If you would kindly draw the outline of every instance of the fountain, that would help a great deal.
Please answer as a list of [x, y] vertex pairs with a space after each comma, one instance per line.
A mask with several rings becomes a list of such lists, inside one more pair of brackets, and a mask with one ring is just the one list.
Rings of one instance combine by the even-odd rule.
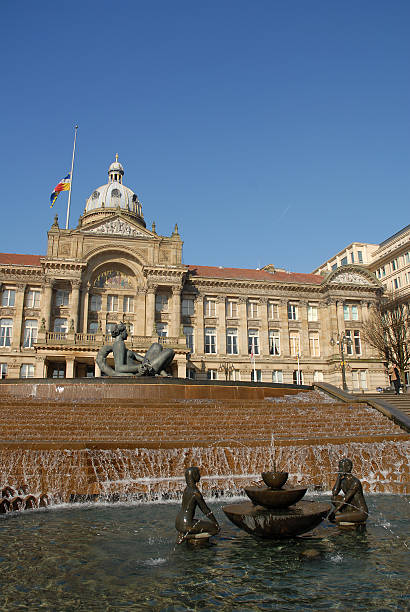
[[4, 485], [0, 491], [0, 515], [9, 512], [31, 509], [42, 508], [47, 506], [49, 502], [47, 495], [43, 494], [35, 495], [31, 493], [27, 493], [28, 487], [24, 485], [17, 489], [8, 485]]
[[300, 501], [307, 491], [307, 487], [284, 487], [288, 477], [288, 472], [276, 471], [275, 463], [272, 471], [262, 473], [262, 478], [266, 486], [259, 485], [244, 488], [245, 492], [251, 501], [222, 507], [225, 514], [235, 525], [249, 533], [258, 537], [270, 539], [290, 538], [308, 532], [318, 525], [330, 511], [330, 507], [327, 503], [308, 501]]

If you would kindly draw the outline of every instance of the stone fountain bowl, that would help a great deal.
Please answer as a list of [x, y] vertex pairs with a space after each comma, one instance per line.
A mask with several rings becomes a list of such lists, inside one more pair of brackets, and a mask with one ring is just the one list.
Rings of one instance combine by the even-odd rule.
[[244, 489], [246, 494], [254, 504], [268, 508], [287, 508], [301, 500], [307, 491], [307, 487], [297, 487], [277, 489], [273, 489], [266, 487], [248, 487]]
[[283, 471], [278, 472], [268, 471], [261, 474], [263, 480], [268, 487], [274, 489], [280, 489], [286, 482], [288, 478], [288, 473]]
[[295, 505], [287, 509], [272, 510], [256, 506], [248, 502], [226, 506], [222, 508], [225, 514], [236, 526], [257, 537], [272, 539], [291, 538], [307, 532], [311, 530], [321, 523], [331, 508], [330, 504], [320, 502], [306, 501], [300, 501]]

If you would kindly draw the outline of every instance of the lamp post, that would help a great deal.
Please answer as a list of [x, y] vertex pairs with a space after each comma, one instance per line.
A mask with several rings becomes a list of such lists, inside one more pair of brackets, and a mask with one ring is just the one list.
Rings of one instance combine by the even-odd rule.
[[336, 340], [332, 337], [330, 341], [331, 346], [338, 345], [339, 347], [341, 357], [342, 377], [342, 386], [344, 391], [348, 391], [348, 387], [346, 381], [346, 372], [344, 354], [344, 345], [349, 348], [352, 344], [352, 341], [350, 337], [346, 336], [346, 332], [341, 332], [339, 336], [338, 335]]
[[219, 364], [218, 371], [225, 374], [225, 380], [227, 380], [227, 381], [231, 379], [231, 375], [234, 370], [234, 368], [233, 364], [227, 361], [228, 362], [222, 362]]

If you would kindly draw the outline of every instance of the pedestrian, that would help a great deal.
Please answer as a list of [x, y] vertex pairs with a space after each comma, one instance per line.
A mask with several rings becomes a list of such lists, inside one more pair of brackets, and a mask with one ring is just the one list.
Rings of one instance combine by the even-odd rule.
[[392, 363], [391, 362], [388, 369], [388, 373], [390, 377], [390, 379], [393, 384], [395, 390], [395, 394], [398, 395], [401, 387], [400, 374], [396, 364]]

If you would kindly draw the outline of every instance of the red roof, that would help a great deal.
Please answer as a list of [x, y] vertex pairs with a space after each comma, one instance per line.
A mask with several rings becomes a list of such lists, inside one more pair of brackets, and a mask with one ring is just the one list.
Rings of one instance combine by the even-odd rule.
[[289, 282], [307, 284], [312, 284], [319, 285], [324, 281], [323, 276], [315, 274], [305, 273], [296, 273], [277, 271], [271, 273], [264, 270], [232, 268], [226, 268], [203, 266], [187, 265], [192, 276], [212, 278], [250, 280], [265, 281]]
[[40, 260], [42, 256], [38, 255], [18, 254], [4, 253], [0, 253], [0, 264], [12, 265], [27, 266], [40, 266], [41, 262]]

